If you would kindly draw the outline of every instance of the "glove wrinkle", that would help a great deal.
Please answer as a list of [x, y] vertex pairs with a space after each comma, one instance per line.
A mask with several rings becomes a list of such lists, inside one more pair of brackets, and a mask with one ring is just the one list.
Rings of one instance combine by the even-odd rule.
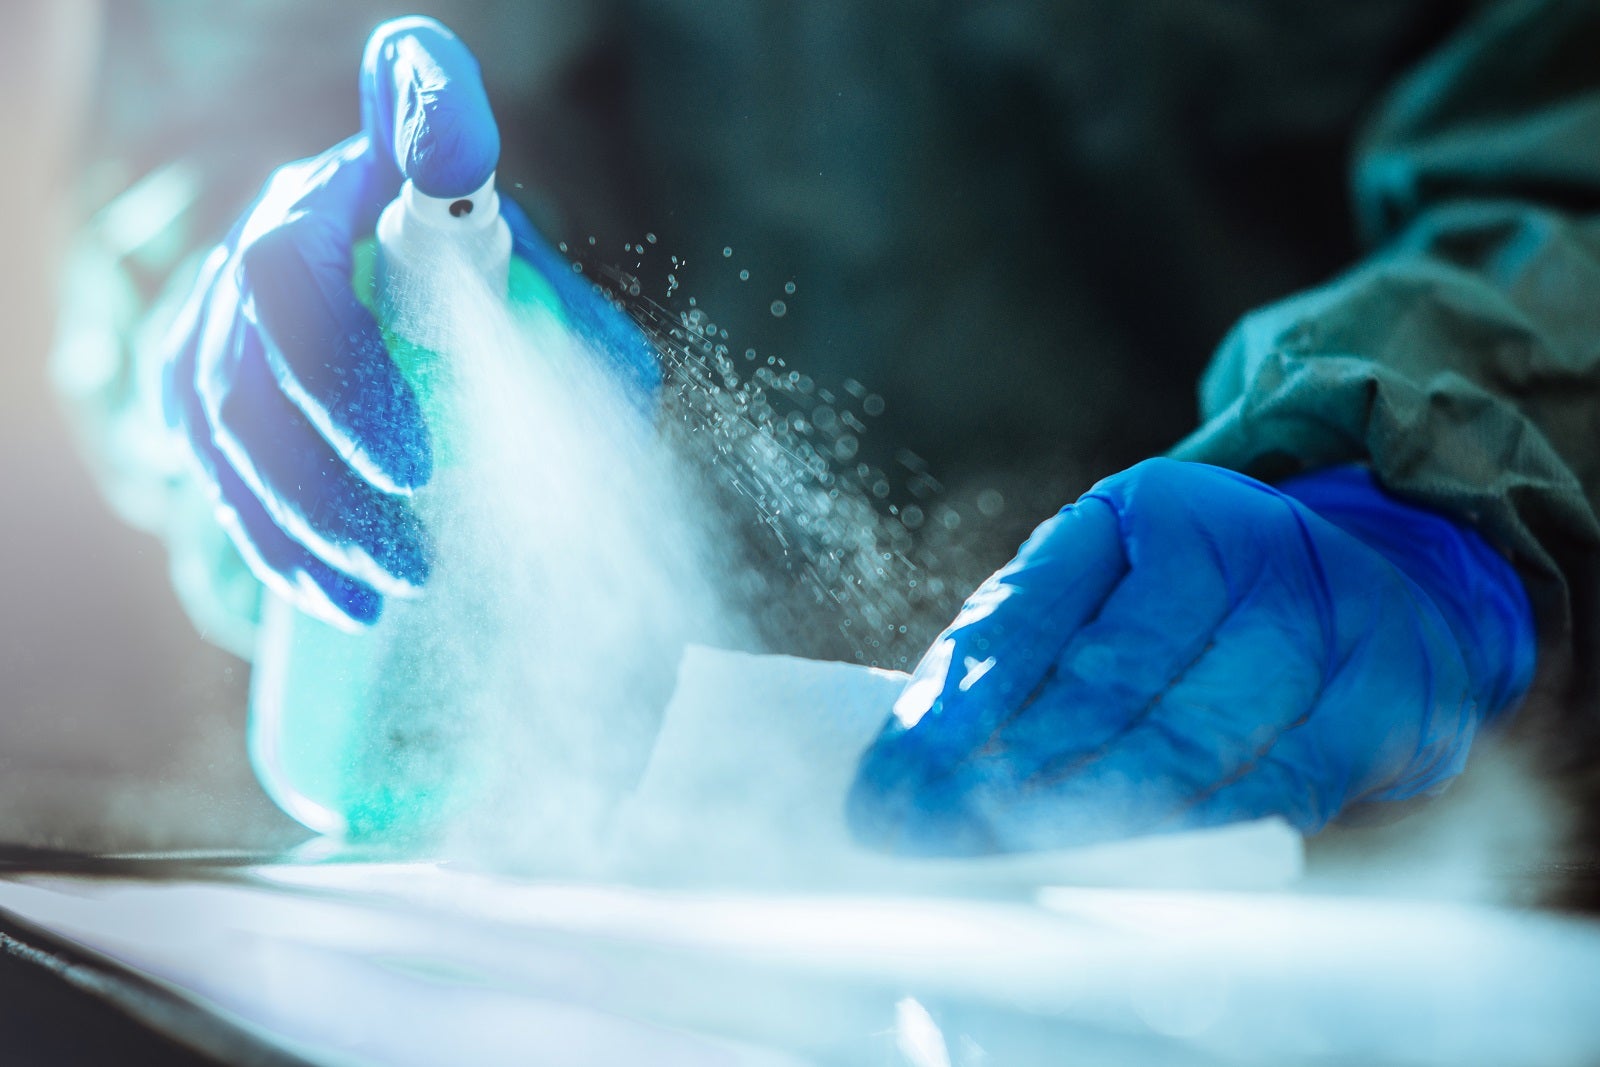
[[1035, 788], [1054, 785], [1101, 758], [1122, 739], [1148, 722], [1155, 729], [1170, 732], [1154, 714], [1164, 698], [1182, 683], [1192, 669], [1216, 647], [1214, 637], [1158, 692], [1126, 720], [1117, 731], [1100, 743], [1098, 750], [1058, 757], [1042, 764], [1023, 779], [1024, 788]]
[[[1154, 459], [1105, 480], [1085, 495], [1111, 509], [1110, 540], [1090, 541], [1094, 526], [1056, 520], [1044, 523], [991, 583], [1009, 584], [1009, 596], [980, 612], [964, 612], [940, 640], [954, 643], [946, 674], [977, 641], [997, 663], [968, 691], [945, 683], [935, 712], [887, 731], [863, 757], [848, 814], [863, 837], [920, 852], [965, 851], [984, 841], [1002, 851], [1066, 847], [1129, 835], [1280, 814], [1311, 834], [1353, 804], [1372, 798], [1399, 800], [1437, 789], [1463, 768], [1486, 705], [1474, 696], [1504, 692], [1503, 677], [1521, 681], [1533, 629], [1516, 573], [1469, 530], [1383, 494], [1365, 471], [1331, 470], [1276, 490], [1246, 476], [1201, 464]], [[1046, 627], [1081, 576], [1117, 562], [1116, 577], [1095, 606]], [[993, 677], [1016, 679], [1026, 670], [1027, 690], [985, 685]], [[971, 731], [972, 717], [997, 724], [987, 731]]]

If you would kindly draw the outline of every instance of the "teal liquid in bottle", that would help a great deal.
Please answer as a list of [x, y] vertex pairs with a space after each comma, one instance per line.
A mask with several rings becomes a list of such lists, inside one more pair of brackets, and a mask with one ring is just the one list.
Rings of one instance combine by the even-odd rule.
[[[248, 738], [251, 761], [263, 788], [284, 811], [312, 830], [353, 840], [405, 845], [433, 840], [482, 794], [483, 784], [471, 766], [472, 721], [462, 716], [454, 699], [484, 667], [448, 621], [439, 622], [426, 585], [414, 599], [387, 597], [383, 615], [371, 629], [353, 633], [311, 617], [270, 592], [266, 595], [253, 672]], [[380, 219], [377, 236], [354, 249], [353, 290], [381, 323], [389, 351], [417, 395], [431, 432], [435, 463], [434, 479], [414, 494], [413, 503], [425, 524], [459, 502], [462, 471], [453, 430], [446, 308], [433, 306], [429, 295], [449, 290], [436, 284], [438, 270], [478, 271], [492, 293], [503, 293], [518, 321], [543, 316], [547, 325], [564, 326], [562, 307], [545, 278], [515, 256], [491, 180], [469, 197], [442, 200], [419, 195], [409, 182]]]

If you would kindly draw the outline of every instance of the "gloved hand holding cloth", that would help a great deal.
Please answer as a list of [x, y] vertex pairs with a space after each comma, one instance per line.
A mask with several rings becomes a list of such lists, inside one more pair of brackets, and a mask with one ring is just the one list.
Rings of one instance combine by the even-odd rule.
[[854, 831], [865, 844], [909, 854], [972, 854], [1050, 848], [1277, 815], [1309, 834], [1354, 806], [1430, 794], [1462, 770], [1475, 733], [1513, 707], [1532, 681], [1535, 642], [1531, 608], [1513, 567], [1475, 533], [1444, 517], [1389, 497], [1362, 468], [1335, 468], [1274, 487], [1221, 468], [1160, 458], [1107, 478], [1038, 529], [1011, 562], [980, 588], [922, 661], [879, 739], [864, 756], [848, 809]]

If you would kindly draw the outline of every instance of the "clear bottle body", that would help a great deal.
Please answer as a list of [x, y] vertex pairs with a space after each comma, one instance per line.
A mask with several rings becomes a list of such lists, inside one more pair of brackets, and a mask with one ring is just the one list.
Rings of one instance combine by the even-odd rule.
[[348, 633], [302, 613], [276, 596], [267, 596], [253, 675], [248, 740], [252, 766], [269, 796], [288, 814], [314, 831], [356, 840], [413, 840], [434, 835], [463, 796], [462, 782], [453, 772], [454, 754], [439, 730], [438, 708], [428, 709], [419, 686], [428, 671], [425, 648], [406, 654], [396, 641], [404, 627], [381, 622], [374, 632]]
[[[434, 836], [475, 793], [471, 775], [462, 772], [464, 724], [454, 717], [452, 694], [469, 681], [473, 665], [464, 661], [424, 590], [414, 599], [387, 597], [380, 621], [362, 632], [347, 632], [303, 613], [270, 592], [266, 594], [252, 677], [248, 742], [252, 765], [265, 790], [283, 810], [310, 829], [355, 840], [410, 841]], [[352, 281], [355, 291], [384, 327], [386, 343], [421, 402], [434, 439], [435, 478], [411, 498], [421, 520], [443, 511], [464, 474], [452, 467], [451, 433], [439, 359], [444, 336], [436, 325], [447, 316], [431, 314], [427, 273], [442, 261], [433, 251], [447, 248], [452, 265], [470, 260], [489, 285], [515, 303], [554, 307], [547, 285], [522, 263], [511, 269], [510, 237], [500, 216], [491, 181], [477, 193], [445, 204], [416, 194], [409, 184], [380, 220], [377, 239], [356, 247]]]

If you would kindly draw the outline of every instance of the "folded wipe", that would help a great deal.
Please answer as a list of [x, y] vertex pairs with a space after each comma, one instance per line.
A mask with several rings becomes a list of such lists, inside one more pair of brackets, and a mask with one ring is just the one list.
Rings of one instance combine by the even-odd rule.
[[906, 675], [845, 664], [689, 647], [680, 666], [677, 684], [646, 772], [624, 805], [614, 826], [614, 862], [623, 876], [644, 880], [817, 888], [876, 886], [958, 892], [1002, 892], [1052, 884], [1168, 887], [1273, 888], [1295, 880], [1303, 866], [1300, 836], [1279, 820], [1046, 853], [958, 860], [899, 859], [868, 852], [853, 843], [843, 819], [844, 804], [860, 755], [876, 736], [906, 681]]

